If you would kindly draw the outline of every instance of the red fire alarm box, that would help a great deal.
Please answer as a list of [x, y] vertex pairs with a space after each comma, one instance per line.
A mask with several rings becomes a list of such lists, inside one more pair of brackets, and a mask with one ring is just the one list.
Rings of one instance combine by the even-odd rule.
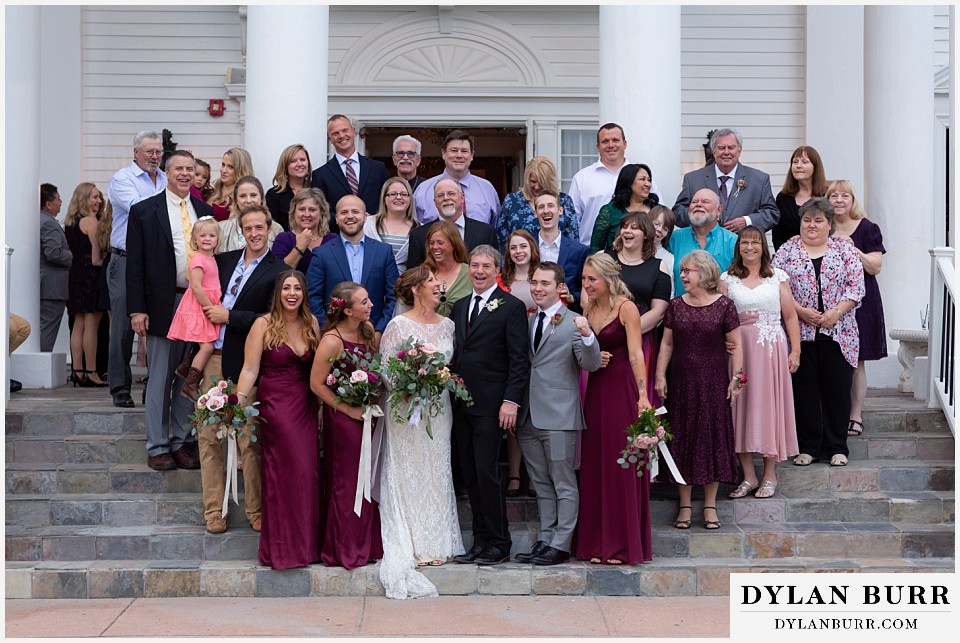
[[223, 115], [225, 108], [223, 99], [210, 99], [209, 102], [208, 111], [211, 116], [218, 117]]

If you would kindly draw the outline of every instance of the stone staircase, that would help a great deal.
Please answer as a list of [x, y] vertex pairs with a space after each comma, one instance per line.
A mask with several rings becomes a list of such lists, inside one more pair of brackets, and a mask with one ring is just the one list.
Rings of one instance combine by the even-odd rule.
[[[255, 563], [259, 535], [250, 529], [239, 506], [232, 509], [226, 534], [207, 534], [203, 528], [199, 471], [155, 472], [145, 465], [143, 409], [116, 410], [105, 391], [60, 389], [55, 391], [26, 391], [13, 397], [6, 410], [6, 594], [8, 598], [91, 598], [193, 596], [350, 596], [383, 594], [376, 564], [350, 571], [316, 565], [301, 570], [273, 571]], [[866, 434], [850, 440], [851, 460], [847, 467], [780, 465], [778, 494], [770, 499], [727, 500], [724, 487], [717, 507], [723, 528], [706, 532], [699, 523], [703, 501], [694, 500], [694, 522], [691, 530], [675, 530], [676, 489], [655, 484], [651, 504], [654, 561], [640, 566], [595, 566], [581, 561], [548, 568], [511, 563], [492, 568], [452, 564], [424, 570], [442, 594], [533, 594], [683, 596], [728, 594], [728, 574], [747, 571], [953, 572], [955, 535], [954, 440], [941, 413], [892, 391], [871, 391], [865, 414]], [[536, 500], [517, 499], [507, 501], [515, 552], [528, 550], [537, 537]], [[460, 500], [461, 524], [470, 525], [469, 504]], [[472, 535], [466, 529], [463, 537], [469, 547]]]

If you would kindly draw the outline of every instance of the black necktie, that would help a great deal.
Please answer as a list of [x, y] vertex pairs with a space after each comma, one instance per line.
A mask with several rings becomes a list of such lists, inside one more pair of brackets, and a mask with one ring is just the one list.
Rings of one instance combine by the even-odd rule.
[[545, 314], [542, 310], [538, 314], [538, 322], [537, 327], [534, 338], [534, 349], [536, 352], [539, 348], [543, 335], [543, 331]]
[[480, 306], [482, 299], [482, 295], [475, 295], [475, 303], [468, 320], [468, 324], [467, 328], [469, 332], [470, 325], [474, 322], [480, 311]]
[[721, 186], [720, 184], [720, 196], [724, 199], [726, 199], [728, 195], [728, 192], [726, 184], [727, 180], [731, 177], [724, 175], [720, 177]]

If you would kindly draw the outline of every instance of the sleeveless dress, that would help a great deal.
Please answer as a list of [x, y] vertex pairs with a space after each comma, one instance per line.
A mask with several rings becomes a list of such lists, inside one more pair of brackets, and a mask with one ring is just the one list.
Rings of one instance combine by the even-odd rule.
[[[359, 518], [354, 512], [354, 505], [361, 447], [363, 423], [324, 405], [323, 412], [324, 450], [324, 485], [327, 497], [324, 534], [321, 555], [324, 565], [353, 569], [383, 557], [379, 511], [377, 503], [363, 499]], [[342, 339], [345, 351], [367, 352], [364, 345], [347, 341]], [[340, 359], [338, 366], [343, 370], [350, 366]]]
[[787, 358], [788, 342], [781, 323], [780, 284], [790, 279], [780, 268], [774, 268], [774, 275], [763, 279], [760, 285], [752, 289], [743, 284], [741, 280], [724, 272], [720, 277], [728, 286], [728, 297], [734, 302], [739, 315], [745, 370], [750, 381], [742, 391], [732, 411], [735, 433], [735, 448], [737, 453], [756, 453], [782, 461], [799, 453], [797, 441], [792, 384]]
[[[887, 356], [887, 340], [885, 327], [883, 305], [876, 275], [871, 275], [864, 272], [864, 280], [865, 294], [855, 314], [858, 327], [860, 344], [859, 359], [863, 361], [879, 360]], [[850, 237], [857, 249], [864, 253], [879, 252], [886, 254], [880, 227], [865, 217], [860, 222]]]
[[[666, 407], [673, 435], [669, 447], [678, 469], [687, 484], [705, 484], [719, 481], [734, 484], [739, 480], [731, 408], [726, 396], [730, 375], [724, 335], [740, 325], [735, 304], [723, 295], [710, 305], [699, 307], [688, 305], [681, 296], [670, 301], [663, 325], [673, 332], [673, 352], [667, 376], [668, 383]], [[673, 481], [668, 469], [661, 466], [659, 478]]]
[[[431, 419], [432, 439], [425, 433], [426, 417], [416, 426], [399, 425], [392, 419], [390, 408], [385, 408], [383, 442], [381, 456], [380, 512], [383, 553], [380, 569], [380, 577], [388, 598], [403, 599], [438, 595], [436, 588], [424, 575], [416, 570], [416, 563], [447, 559], [464, 552], [451, 471], [451, 447], [452, 409], [448, 392], [443, 392], [443, 410]], [[395, 354], [401, 344], [409, 337], [433, 345], [450, 359], [453, 352], [454, 323], [446, 318], [436, 325], [419, 324], [401, 315], [388, 322], [382, 339], [381, 351], [385, 359]]]
[[629, 360], [626, 329], [619, 320], [619, 314], [596, 334], [600, 349], [612, 353], [608, 366], [589, 374], [584, 401], [585, 430], [581, 439], [580, 503], [575, 552], [575, 558], [618, 559], [627, 564], [636, 564], [651, 560], [650, 482], [648, 473], [639, 478], [633, 469], [623, 469], [616, 461], [626, 443], [625, 428], [637, 418], [639, 391]]
[[261, 360], [261, 373], [258, 385], [260, 420], [257, 431], [261, 452], [261, 531], [258, 556], [259, 563], [277, 569], [303, 567], [320, 561], [321, 529], [321, 497], [318, 449], [318, 401], [310, 388], [310, 375], [314, 352], [310, 347], [303, 355], [297, 355], [289, 345], [282, 344], [276, 348], [264, 350]]
[[[219, 337], [219, 326], [211, 323], [204, 313], [201, 305], [194, 295], [192, 289], [187, 288], [176, 311], [167, 335], [168, 339], [195, 342], [213, 342]], [[188, 275], [195, 267], [203, 269], [202, 287], [214, 305], [221, 303], [221, 292], [218, 268], [214, 257], [208, 256], [196, 251], [190, 259], [188, 266]]]
[[101, 267], [92, 265], [92, 247], [89, 237], [80, 228], [79, 219], [65, 229], [65, 234], [69, 248], [73, 256], [68, 275], [68, 293], [67, 310], [70, 315], [100, 312], [98, 283]]

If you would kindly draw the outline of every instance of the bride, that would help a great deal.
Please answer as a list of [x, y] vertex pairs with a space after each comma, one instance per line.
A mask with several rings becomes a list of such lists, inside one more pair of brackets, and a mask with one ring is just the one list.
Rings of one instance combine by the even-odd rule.
[[[381, 528], [384, 554], [380, 564], [380, 577], [388, 598], [399, 599], [438, 596], [436, 588], [416, 567], [441, 565], [455, 555], [464, 553], [451, 474], [451, 445], [452, 411], [448, 393], [442, 392], [443, 408], [431, 421], [433, 440], [425, 430], [426, 416], [415, 426], [394, 423], [389, 407], [384, 414], [385, 429], [382, 448], [380, 500]], [[450, 359], [453, 352], [454, 323], [436, 312], [439, 301], [440, 284], [428, 268], [421, 266], [407, 270], [397, 281], [394, 289], [399, 299], [411, 309], [389, 321], [382, 338], [380, 348], [384, 361], [396, 354], [401, 344], [410, 337], [436, 347]]]

